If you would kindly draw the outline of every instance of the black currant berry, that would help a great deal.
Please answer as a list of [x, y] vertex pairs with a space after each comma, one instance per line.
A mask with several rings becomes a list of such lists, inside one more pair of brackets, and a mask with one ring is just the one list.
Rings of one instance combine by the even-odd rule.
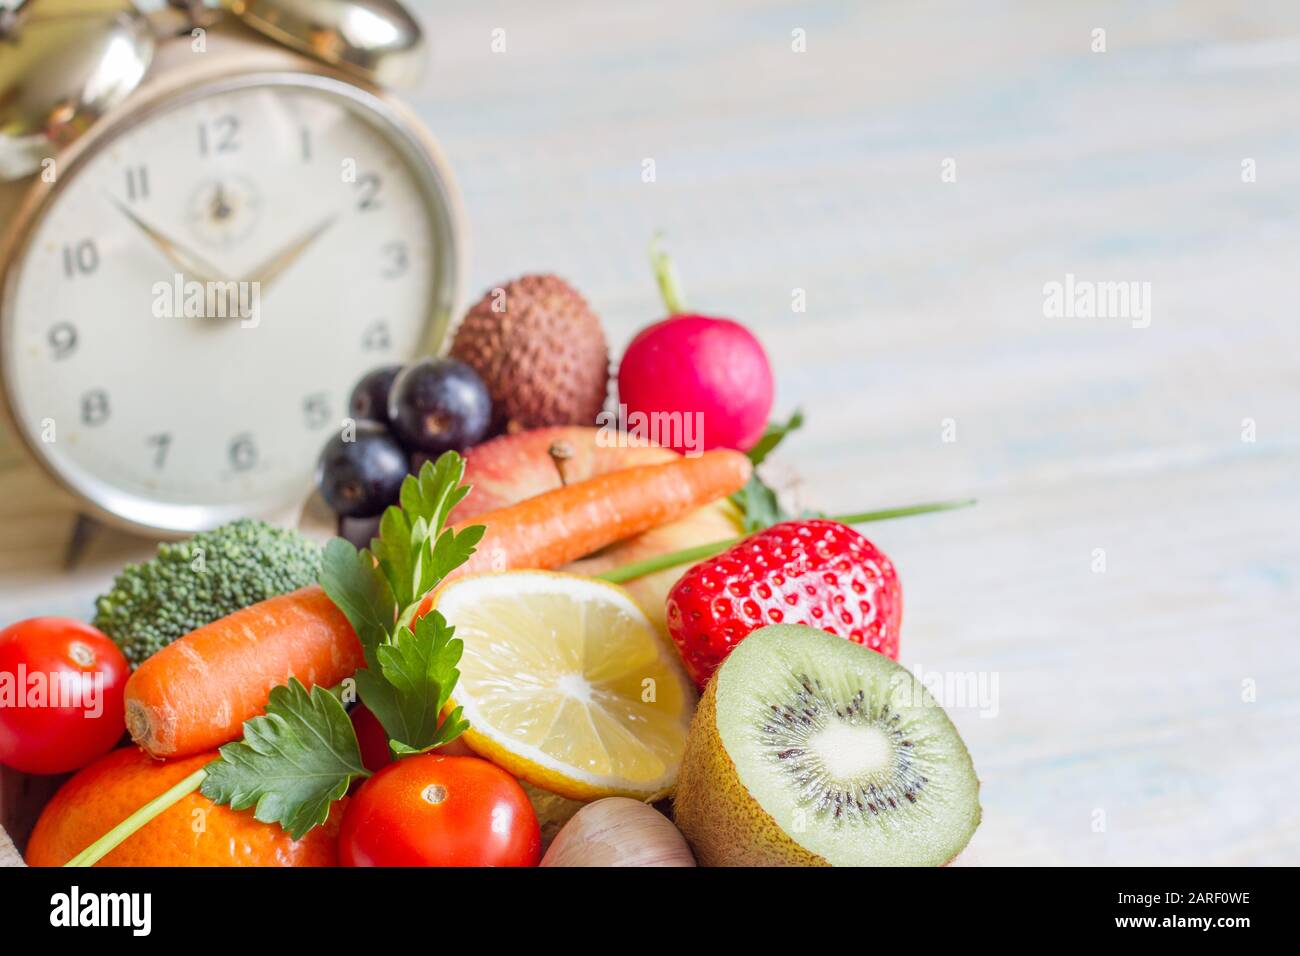
[[392, 384], [403, 367], [399, 365], [378, 367], [370, 371], [354, 387], [349, 400], [349, 414], [354, 418], [388, 423], [388, 405]]
[[389, 399], [389, 418], [394, 434], [407, 450], [435, 455], [451, 449], [463, 450], [477, 443], [484, 437], [491, 420], [491, 401], [485, 385], [474, 370], [463, 362], [447, 358], [431, 359], [420, 361], [405, 368], [393, 384]]
[[397, 501], [403, 479], [407, 474], [407, 455], [382, 425], [369, 421], [358, 421], [352, 441], [344, 440], [345, 432], [335, 435], [323, 450], [319, 464], [318, 481], [322, 497], [336, 513], [344, 517], [370, 517], [380, 514], [389, 505]]

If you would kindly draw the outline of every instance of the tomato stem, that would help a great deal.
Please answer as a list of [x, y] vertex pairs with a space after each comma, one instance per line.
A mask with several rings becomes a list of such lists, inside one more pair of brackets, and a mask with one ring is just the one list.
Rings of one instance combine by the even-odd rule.
[[70, 867], [88, 867], [93, 865], [152, 820], [186, 796], [198, 790], [207, 775], [206, 768], [200, 768], [165, 792], [147, 803], [63, 865]]
[[[722, 552], [744, 540], [746, 536], [739, 536], [669, 553], [621, 566], [593, 576], [614, 583], [622, 583], [669, 568], [685, 564], [692, 564]], [[926, 503], [896, 508], [842, 515], [831, 516], [827, 519], [845, 524], [860, 524], [916, 515], [957, 509], [974, 505], [976, 499], [963, 499], [954, 501]]]

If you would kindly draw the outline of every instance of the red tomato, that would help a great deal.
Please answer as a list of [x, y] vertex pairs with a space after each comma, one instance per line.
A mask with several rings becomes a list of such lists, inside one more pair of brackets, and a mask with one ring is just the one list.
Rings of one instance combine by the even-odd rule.
[[0, 763], [31, 774], [56, 774], [78, 769], [110, 751], [124, 734], [124, 689], [129, 673], [129, 665], [116, 645], [100, 631], [75, 620], [48, 617], [24, 620], [0, 631]]
[[480, 758], [425, 754], [398, 760], [368, 780], [350, 800], [339, 834], [339, 863], [352, 866], [534, 866], [540, 861], [541, 843], [539, 825], [530, 801], [518, 782], [507, 772]]
[[357, 738], [364, 767], [373, 773], [377, 772], [392, 762], [387, 735], [380, 722], [368, 708], [358, 703], [349, 713]]

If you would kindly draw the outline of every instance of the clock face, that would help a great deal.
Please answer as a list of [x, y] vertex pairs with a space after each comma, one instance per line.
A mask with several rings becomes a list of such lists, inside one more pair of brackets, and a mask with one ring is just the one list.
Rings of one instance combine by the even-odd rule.
[[452, 304], [455, 252], [442, 179], [414, 141], [387, 119], [381, 103], [351, 86], [322, 78], [281, 76], [232, 82], [193, 92], [107, 135], [61, 176], [9, 272], [3, 329], [5, 385], [13, 416], [31, 447], [62, 480], [101, 508], [135, 525], [189, 531], [244, 514], [268, 513], [302, 501], [309, 491], [319, 449], [347, 414], [347, 394], [360, 375], [377, 366], [404, 361], [426, 346]]

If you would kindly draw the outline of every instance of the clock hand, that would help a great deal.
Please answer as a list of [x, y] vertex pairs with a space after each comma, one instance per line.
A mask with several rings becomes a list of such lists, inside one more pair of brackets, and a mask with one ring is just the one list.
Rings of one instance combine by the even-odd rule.
[[205, 284], [224, 281], [214, 277], [222, 272], [197, 254], [183, 247], [175, 241], [144, 221], [114, 197], [113, 203], [163, 254], [174, 266], [192, 278]]
[[337, 215], [332, 215], [309, 231], [278, 251], [251, 271], [252, 280], [260, 284], [261, 291], [265, 292], [272, 282], [300, 257], [303, 252], [337, 221]]
[[224, 219], [232, 212], [230, 205], [226, 204], [224, 186], [218, 181], [210, 207], [214, 218], [219, 220]]

